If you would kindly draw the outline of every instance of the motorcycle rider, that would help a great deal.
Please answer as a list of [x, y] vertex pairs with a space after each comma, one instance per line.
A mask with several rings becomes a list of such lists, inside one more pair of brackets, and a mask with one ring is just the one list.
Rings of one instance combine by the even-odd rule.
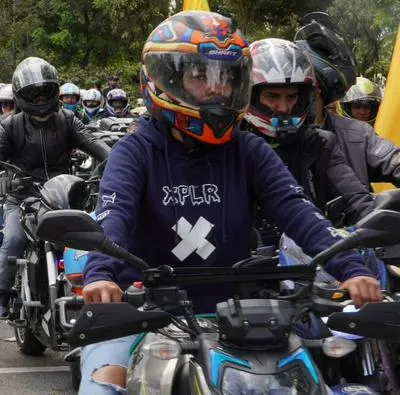
[[367, 122], [373, 127], [377, 116], [382, 98], [382, 94], [378, 85], [366, 78], [362, 77], [357, 77], [356, 84], [352, 85], [343, 98], [339, 102], [338, 114], [343, 116], [361, 121]]
[[72, 83], [66, 83], [60, 86], [60, 99], [62, 103], [62, 107], [73, 112], [75, 116], [85, 124], [89, 123], [90, 119], [80, 105], [81, 97], [81, 93], [80, 88], [76, 85]]
[[0, 88], [0, 103], [2, 115], [0, 117], [0, 121], [11, 115], [15, 113], [15, 104], [13, 96], [12, 88], [11, 84], [7, 84]]
[[352, 224], [373, 209], [373, 198], [348, 165], [332, 133], [316, 128], [312, 121], [313, 117], [311, 111], [316, 83], [314, 71], [309, 57], [293, 43], [285, 40], [271, 38], [254, 42], [250, 46], [251, 55], [253, 60], [253, 85], [250, 105], [245, 116], [248, 129], [262, 137], [270, 144], [288, 167], [307, 196], [323, 211], [328, 201], [338, 196], [344, 196], [346, 205], [346, 222]]
[[324, 129], [334, 133], [348, 163], [362, 183], [372, 192], [371, 182], [390, 182], [399, 188], [400, 184], [400, 148], [387, 139], [380, 137], [368, 123], [345, 117], [326, 111], [325, 106], [344, 97], [346, 93], [356, 81], [355, 66], [353, 55], [341, 36], [327, 20], [328, 16], [323, 13], [311, 13], [304, 18], [305, 25], [296, 33], [295, 43], [309, 54], [314, 67], [318, 84], [316, 99], [316, 116], [314, 122]]
[[102, 118], [111, 117], [124, 118], [122, 117], [129, 118], [133, 116], [130, 113], [130, 106], [128, 97], [125, 91], [119, 88], [115, 89], [109, 91], [106, 97], [106, 101], [104, 111], [102, 114]]
[[[150, 35], [143, 49], [141, 83], [145, 104], [152, 117], [142, 117], [137, 131], [115, 144], [102, 178], [96, 215], [109, 237], [153, 265], [165, 264], [173, 266], [205, 266], [229, 265], [250, 255], [250, 235], [253, 224], [254, 205], [258, 202], [270, 216], [310, 254], [314, 255], [336, 241], [338, 237], [332, 226], [307, 199], [279, 158], [263, 140], [248, 132], [239, 132], [238, 127], [250, 98], [251, 62], [247, 43], [230, 19], [215, 13], [196, 11], [177, 13], [159, 25]], [[82, 380], [79, 394], [106, 394], [118, 392], [125, 384], [127, 358], [134, 336], [84, 347], [81, 352]], [[85, 281], [84, 294], [85, 302], [120, 302], [122, 290], [141, 276], [133, 267], [97, 253], [90, 253], [84, 274]], [[350, 252], [333, 258], [328, 269], [342, 280], [358, 304], [381, 298], [378, 283], [364, 267], [359, 256]], [[214, 311], [216, 302], [227, 298], [226, 288], [209, 286], [205, 298], [204, 289], [191, 288], [189, 292], [197, 311]]]
[[[92, 136], [86, 131], [84, 125], [68, 110], [60, 109], [58, 76], [55, 68], [42, 58], [30, 57], [22, 61], [15, 70], [12, 79], [13, 94], [17, 105], [22, 112], [9, 117], [2, 121], [0, 127], [0, 161], [8, 161], [29, 172], [40, 179], [49, 179], [56, 175], [69, 172], [70, 155], [73, 148], [78, 148], [102, 162], [107, 157], [110, 149], [106, 144]], [[32, 195], [32, 190], [20, 190], [16, 192], [10, 190], [11, 186], [10, 177], [4, 174], [0, 178], [0, 196], [6, 196], [6, 202], [4, 206], [4, 239], [0, 251], [0, 316], [6, 316], [8, 312], [7, 306], [15, 274], [15, 269], [8, 265], [8, 256], [22, 256], [27, 239], [19, 221], [19, 203], [26, 197]]]
[[84, 92], [82, 96], [82, 106], [85, 112], [89, 118], [91, 123], [92, 122], [102, 118], [102, 111], [103, 113], [102, 104], [102, 95], [97, 89], [93, 88]]
[[113, 75], [108, 78], [108, 84], [107, 88], [104, 89], [102, 93], [103, 97], [107, 97], [108, 92], [114, 89], [120, 88], [119, 81], [119, 77], [115, 75]]

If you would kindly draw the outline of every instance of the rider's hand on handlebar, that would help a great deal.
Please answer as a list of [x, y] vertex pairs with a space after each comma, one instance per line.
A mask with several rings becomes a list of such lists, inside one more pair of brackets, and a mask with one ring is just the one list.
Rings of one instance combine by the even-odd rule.
[[121, 302], [122, 298], [123, 292], [115, 282], [109, 281], [96, 281], [85, 286], [83, 290], [83, 294], [85, 303], [102, 303]]
[[353, 301], [356, 306], [361, 306], [369, 302], [378, 302], [382, 301], [383, 297], [380, 286], [379, 282], [374, 278], [366, 276], [358, 276], [347, 280], [341, 285], [340, 289], [347, 289]]

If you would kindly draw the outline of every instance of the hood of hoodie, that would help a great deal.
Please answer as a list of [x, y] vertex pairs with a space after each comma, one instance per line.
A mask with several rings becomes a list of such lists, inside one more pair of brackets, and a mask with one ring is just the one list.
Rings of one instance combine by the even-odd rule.
[[151, 117], [146, 116], [142, 116], [139, 120], [138, 132], [145, 139], [171, 158], [178, 158], [182, 160], [187, 160], [191, 161], [196, 160], [205, 161], [208, 157], [221, 154], [229, 144], [215, 146], [201, 143], [197, 144], [193, 147], [189, 147], [182, 142], [176, 140], [172, 135], [170, 125], [166, 122], [157, 120]]

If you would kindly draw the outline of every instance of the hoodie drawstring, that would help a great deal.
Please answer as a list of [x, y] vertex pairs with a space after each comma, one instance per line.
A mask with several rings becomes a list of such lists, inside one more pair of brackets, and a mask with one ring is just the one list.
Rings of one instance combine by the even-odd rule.
[[174, 198], [173, 207], [175, 219], [176, 228], [175, 237], [175, 242], [179, 244], [179, 238], [178, 233], [179, 235], [178, 226], [179, 226], [178, 219], [178, 212], [177, 203], [175, 203], [179, 200], [177, 199], [173, 183], [171, 168], [171, 167], [169, 159], [169, 151], [168, 140], [166, 137], [164, 145], [164, 152], [166, 165], [168, 182], [171, 189], [173, 198]]
[[223, 201], [221, 201], [222, 219], [222, 237], [223, 243], [227, 242], [226, 216], [227, 194], [227, 181], [226, 183], [227, 175], [227, 170], [226, 147], [223, 147], [223, 181], [222, 179], [223, 187]]
[[[222, 232], [222, 240], [224, 244], [228, 239], [227, 235], [226, 212], [226, 204], [225, 200], [227, 199], [227, 162], [226, 147], [223, 147], [223, 170], [222, 189], [221, 210]], [[174, 200], [173, 206], [176, 226], [176, 234], [175, 236], [177, 244], [179, 242], [178, 221], [178, 212], [177, 203], [178, 199], [174, 188], [170, 162], [169, 157], [169, 148], [168, 139], [165, 139], [164, 146], [164, 151], [168, 182], [171, 189]], [[208, 156], [208, 155], [206, 157], [206, 161], [210, 171], [211, 182], [214, 182], [214, 172]]]

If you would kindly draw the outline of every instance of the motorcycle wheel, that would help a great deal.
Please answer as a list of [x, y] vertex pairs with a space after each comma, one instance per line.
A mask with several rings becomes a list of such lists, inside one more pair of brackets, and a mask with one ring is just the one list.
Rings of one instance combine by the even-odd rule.
[[34, 335], [31, 328], [28, 326], [26, 327], [15, 327], [14, 330], [15, 335], [17, 344], [21, 352], [26, 355], [34, 356], [38, 356], [42, 354], [46, 350], [46, 346], [43, 345]]

